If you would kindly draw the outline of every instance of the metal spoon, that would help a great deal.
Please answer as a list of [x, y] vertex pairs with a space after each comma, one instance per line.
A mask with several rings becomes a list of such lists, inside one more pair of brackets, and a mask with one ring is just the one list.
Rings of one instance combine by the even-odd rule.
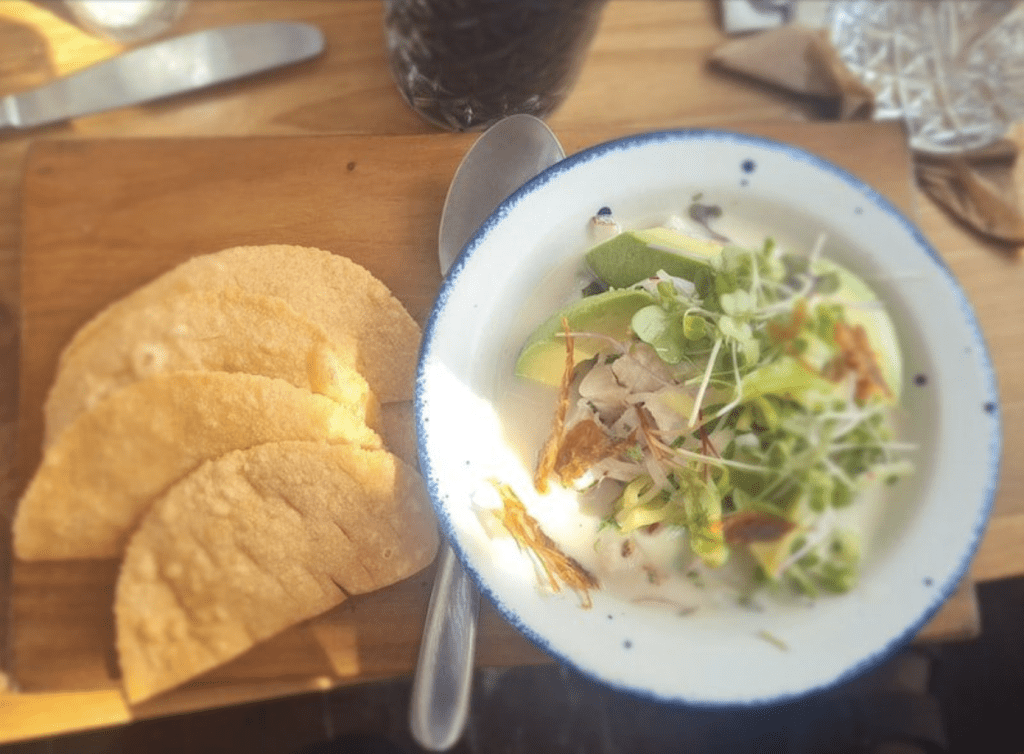
[[[468, 715], [475, 647], [476, 626], [479, 598], [477, 590], [450, 547], [446, 544], [441, 556], [429, 605], [413, 683], [410, 710], [411, 733], [421, 746], [429, 751], [444, 751], [453, 746], [462, 734]], [[544, 169], [565, 157], [563, 149], [550, 129], [539, 118], [518, 113], [499, 121], [480, 136], [463, 159], [451, 183], [441, 216], [438, 253], [441, 272], [445, 274], [473, 234], [497, 206], [515, 190]]]

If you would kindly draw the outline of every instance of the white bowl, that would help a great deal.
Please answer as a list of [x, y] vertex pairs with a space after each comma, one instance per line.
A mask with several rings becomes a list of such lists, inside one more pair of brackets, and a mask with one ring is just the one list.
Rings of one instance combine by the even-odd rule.
[[[550, 168], [507, 199], [469, 242], [443, 286], [427, 327], [420, 359], [416, 403], [421, 466], [445, 534], [483, 592], [516, 627], [554, 657], [615, 688], [664, 701], [711, 706], [777, 703], [845, 681], [884, 659], [914, 636], [958, 585], [985, 529], [996, 486], [1001, 435], [994, 373], [970, 305], [949, 270], [920, 232], [875, 190], [826, 161], [786, 144], [721, 131], [687, 130], [638, 135], [590, 148]], [[537, 393], [512, 375], [517, 352], [531, 330], [573, 294], [573, 276], [593, 242], [589, 220], [605, 206], [625, 228], [650, 226], [685, 212], [694, 195], [724, 208], [723, 224], [734, 236], [759, 241], [769, 234], [787, 246], [808, 249], [822, 231], [829, 238], [825, 253], [870, 282], [894, 319], [903, 355], [900, 437], [916, 445], [914, 475], [885, 493], [865, 522], [862, 576], [852, 592], [814, 602], [769, 602], [761, 612], [736, 608], [703, 609], [685, 617], [598, 589], [588, 610], [570, 590], [554, 595], [540, 586], [532, 563], [509, 538], [490, 536], [479, 508], [493, 497], [491, 478], [507, 482], [530, 504], [533, 455], [548, 429], [555, 404], [552, 391]], [[583, 524], [571, 504], [549, 503], [541, 524], [568, 537]]]

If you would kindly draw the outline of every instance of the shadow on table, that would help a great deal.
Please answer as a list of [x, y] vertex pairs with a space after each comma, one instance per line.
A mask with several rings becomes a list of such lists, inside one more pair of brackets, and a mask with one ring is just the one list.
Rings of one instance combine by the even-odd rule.
[[[613, 754], [655, 752], [686, 752], [690, 754], [986, 754], [1020, 754], [1024, 749], [1024, 584], [1024, 578], [979, 584], [982, 636], [970, 641], [910, 648], [873, 672], [831, 691], [805, 700], [766, 709], [725, 712], [682, 709], [637, 699], [611, 691], [559, 666], [479, 671], [474, 689], [473, 715], [469, 729], [453, 754], [486, 754], [504, 752]], [[409, 683], [381, 686], [367, 694], [353, 689], [331, 694], [331, 715], [338, 737], [304, 749], [301, 754], [420, 752], [409, 736], [407, 722]]]
[[[650, 752], [697, 754], [1020, 754], [1024, 749], [1024, 582], [1023, 578], [978, 585], [983, 630], [980, 638], [965, 642], [911, 648], [872, 672], [826, 694], [773, 708], [732, 712], [689, 710], [640, 700], [614, 692], [557, 665], [477, 672], [471, 726], [452, 754], [496, 754], [504, 751], [537, 754], [643, 754]], [[109, 729], [0, 747], [0, 754], [330, 754], [416, 754], [421, 751], [408, 734], [409, 680], [400, 680], [140, 722]]]
[[[589, 754], [640, 754], [646, 752], [692, 752], [696, 754], [739, 754], [773, 752], [800, 754], [874, 753], [879, 745], [902, 743], [907, 754], [948, 751], [939, 701], [927, 693], [932, 657], [924, 650], [910, 650], [876, 671], [830, 692], [797, 702], [756, 710], [712, 710], [686, 709], [634, 698], [605, 688], [559, 666], [505, 670], [484, 669], [477, 674], [470, 727], [452, 754], [481, 754], [493, 752], [585, 752]], [[333, 696], [334, 719], [358, 718], [342, 725], [353, 732], [302, 750], [304, 754], [420, 752], [406, 730], [407, 683], [382, 692], [376, 702], [347, 705], [344, 691]], [[376, 724], [362, 727], [367, 711], [376, 710]]]

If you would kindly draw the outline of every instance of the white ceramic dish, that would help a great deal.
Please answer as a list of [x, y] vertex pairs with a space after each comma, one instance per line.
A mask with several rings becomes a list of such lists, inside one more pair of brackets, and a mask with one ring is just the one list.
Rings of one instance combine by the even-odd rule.
[[[999, 411], [993, 370], [968, 301], [947, 268], [919, 231], [878, 193], [839, 168], [789, 145], [725, 132], [696, 130], [644, 134], [600, 145], [570, 157], [535, 178], [503, 203], [470, 241], [443, 286], [425, 334], [417, 383], [416, 410], [422, 468], [444, 531], [483, 592], [515, 626], [553, 656], [614, 687], [660, 700], [710, 706], [775, 703], [831, 686], [864, 671], [912, 638], [957, 586], [983, 533], [995, 490], [1000, 449]], [[586, 531], [571, 502], [535, 504], [529, 479], [535, 451], [550, 425], [554, 398], [521, 385], [512, 372], [518, 349], [532, 328], [570, 297], [583, 254], [594, 242], [589, 221], [601, 207], [609, 207], [624, 228], [649, 226], [685, 212], [695, 195], [724, 209], [722, 227], [739, 240], [761, 241], [766, 234], [791, 247], [808, 249], [820, 232], [828, 235], [825, 253], [870, 281], [895, 321], [904, 357], [900, 433], [915, 445], [916, 475], [887, 491], [864, 522], [865, 553], [860, 584], [846, 596], [824, 598], [813, 604], [772, 602], [759, 612], [728, 605], [687, 615], [634, 602], [603, 589], [593, 593], [593, 608], [583, 609], [572, 591], [552, 594], [540, 586], [533, 565], [510, 538], [491, 537], [479, 512], [493, 499], [490, 478], [510, 483], [556, 538]]]

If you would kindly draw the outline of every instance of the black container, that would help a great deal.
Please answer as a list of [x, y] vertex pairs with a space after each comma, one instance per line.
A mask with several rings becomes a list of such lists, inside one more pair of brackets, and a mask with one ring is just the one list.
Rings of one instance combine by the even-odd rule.
[[425, 119], [448, 130], [461, 131], [483, 129], [506, 116], [523, 112], [543, 118], [556, 109], [571, 91], [596, 29], [606, 0], [385, 0], [385, 27], [389, 60], [393, 77], [405, 100]]

